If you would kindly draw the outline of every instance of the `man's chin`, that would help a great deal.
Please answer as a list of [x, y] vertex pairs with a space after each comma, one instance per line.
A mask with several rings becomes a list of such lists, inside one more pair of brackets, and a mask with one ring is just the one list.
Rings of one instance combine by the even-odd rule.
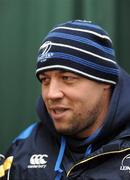
[[56, 131], [61, 134], [64, 135], [69, 136], [73, 136], [77, 133], [75, 131], [71, 129], [66, 129], [68, 128], [64, 129], [66, 128], [56, 128]]

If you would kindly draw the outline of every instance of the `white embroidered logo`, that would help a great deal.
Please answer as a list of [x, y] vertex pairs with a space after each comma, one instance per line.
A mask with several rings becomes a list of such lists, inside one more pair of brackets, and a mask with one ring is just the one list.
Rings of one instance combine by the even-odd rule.
[[54, 54], [50, 52], [49, 54], [49, 52], [52, 46], [52, 45], [51, 41], [47, 41], [40, 47], [39, 51], [41, 51], [41, 53], [38, 58], [37, 61], [40, 62], [45, 62], [47, 59], [52, 57], [53, 55]]
[[31, 156], [30, 161], [30, 165], [29, 163], [28, 168], [45, 168], [47, 165], [47, 161], [48, 155], [46, 154], [35, 154]]
[[120, 170], [124, 171], [128, 171], [130, 174], [130, 154], [127, 155], [123, 158], [121, 163]]

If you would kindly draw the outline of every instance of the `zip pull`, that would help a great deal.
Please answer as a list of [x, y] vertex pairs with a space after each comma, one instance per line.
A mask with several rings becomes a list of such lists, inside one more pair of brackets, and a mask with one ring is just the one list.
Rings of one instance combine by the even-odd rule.
[[62, 136], [61, 139], [61, 144], [60, 149], [57, 160], [56, 161], [55, 167], [54, 170], [55, 171], [57, 175], [56, 174], [55, 180], [60, 180], [62, 176], [63, 171], [60, 166], [61, 166], [61, 165], [63, 158], [65, 150], [66, 144], [65, 138]]
[[92, 150], [92, 144], [90, 144], [87, 148], [85, 153], [84, 155], [85, 159], [87, 156], [91, 154]]

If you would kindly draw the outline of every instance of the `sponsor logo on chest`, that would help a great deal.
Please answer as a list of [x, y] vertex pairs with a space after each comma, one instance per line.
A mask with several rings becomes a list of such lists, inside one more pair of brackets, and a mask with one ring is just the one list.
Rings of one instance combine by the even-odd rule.
[[46, 154], [33, 154], [30, 159], [30, 165], [29, 163], [28, 168], [46, 168], [47, 164], [48, 155]]

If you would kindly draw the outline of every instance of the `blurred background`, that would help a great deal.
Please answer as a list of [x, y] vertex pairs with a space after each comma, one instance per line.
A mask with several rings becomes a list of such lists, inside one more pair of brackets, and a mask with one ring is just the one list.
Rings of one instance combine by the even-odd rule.
[[40, 92], [40, 85], [35, 76], [35, 66], [38, 49], [43, 38], [54, 25], [70, 20], [77, 19], [84, 19], [92, 21], [102, 26], [109, 34], [113, 42], [116, 53], [118, 63], [126, 69], [126, 71], [130, 73], [129, 47], [130, 37], [130, 0], [0, 0], [0, 154], [7, 150], [7, 148], [15, 137], [25, 128], [30, 124], [38, 120], [35, 110], [36, 99]]

